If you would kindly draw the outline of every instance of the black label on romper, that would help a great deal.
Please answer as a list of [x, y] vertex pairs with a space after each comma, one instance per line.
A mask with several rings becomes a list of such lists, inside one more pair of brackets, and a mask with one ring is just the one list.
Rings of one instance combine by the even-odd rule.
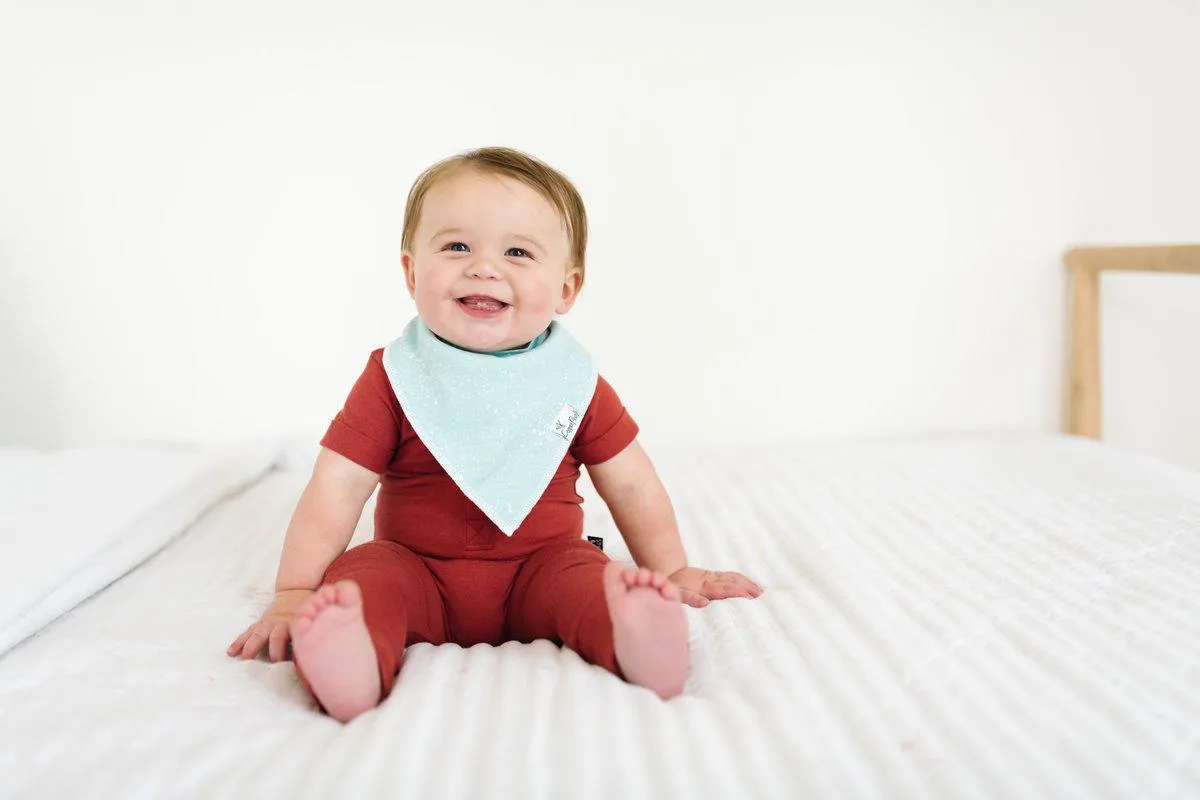
[[590, 536], [586, 536], [587, 540], [592, 544], [598, 547], [603, 552], [603, 541], [602, 537]]

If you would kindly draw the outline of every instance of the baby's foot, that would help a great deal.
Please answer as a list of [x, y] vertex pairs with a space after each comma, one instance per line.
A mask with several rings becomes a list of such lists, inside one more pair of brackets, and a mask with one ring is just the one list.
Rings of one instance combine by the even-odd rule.
[[645, 569], [627, 568], [612, 560], [605, 569], [603, 578], [608, 605], [613, 624], [614, 646], [618, 663], [628, 682], [652, 689], [665, 700], [681, 693], [686, 679], [688, 664], [687, 625], [678, 588], [660, 573]]
[[317, 698], [331, 716], [344, 722], [377, 705], [382, 695], [376, 653], [363, 619], [361, 591], [353, 580], [344, 580], [320, 587], [297, 609], [290, 623], [293, 656]]

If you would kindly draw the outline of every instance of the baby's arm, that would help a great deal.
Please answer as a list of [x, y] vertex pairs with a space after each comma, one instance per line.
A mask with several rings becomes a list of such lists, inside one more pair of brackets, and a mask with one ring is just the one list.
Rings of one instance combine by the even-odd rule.
[[648, 456], [636, 439], [617, 455], [602, 463], [587, 466], [589, 476], [601, 497], [606, 503], [637, 565], [660, 572], [680, 588], [682, 600], [692, 606], [701, 607], [708, 604], [709, 600], [731, 597], [757, 597], [763, 590], [754, 582], [738, 572], [716, 572], [688, 566], [670, 499]]
[[322, 447], [317, 457], [312, 476], [301, 495], [286, 532], [275, 585], [276, 596], [259, 621], [249, 626], [228, 648], [227, 655], [253, 659], [266, 643], [271, 661], [283, 660], [289, 636], [288, 624], [295, 610], [321, 583], [326, 569], [347, 547], [367, 501], [379, 480], [380, 476], [332, 450]]
[[294, 589], [316, 590], [320, 586], [325, 570], [346, 549], [365, 506], [381, 476], [361, 466], [335, 451], [322, 447], [315, 462], [313, 473], [299, 500], [286, 534], [275, 586], [276, 592]]

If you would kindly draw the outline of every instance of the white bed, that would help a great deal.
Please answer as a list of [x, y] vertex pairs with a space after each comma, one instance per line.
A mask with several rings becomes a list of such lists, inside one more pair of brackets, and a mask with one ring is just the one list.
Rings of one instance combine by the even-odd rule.
[[[316, 712], [288, 662], [238, 661], [223, 655], [230, 641], [268, 603], [285, 526], [309, 472], [303, 446], [273, 471], [244, 460], [198, 520], [150, 559], [0, 657], [0, 797], [856, 798], [860, 797], [1165, 798], [1200, 797], [1200, 474], [1082, 438], [996, 435], [779, 446], [675, 449], [650, 452], [672, 497], [690, 558], [704, 567], [741, 570], [767, 588], [759, 600], [725, 600], [688, 612], [694, 660], [684, 696], [666, 703], [547, 643], [409, 648], [394, 695], [346, 726]], [[580, 479], [588, 534], [603, 536], [609, 553], [628, 559], [605, 508], [586, 479]], [[354, 543], [369, 537], [372, 507], [368, 505]], [[8, 553], [23, 532], [3, 529]]]

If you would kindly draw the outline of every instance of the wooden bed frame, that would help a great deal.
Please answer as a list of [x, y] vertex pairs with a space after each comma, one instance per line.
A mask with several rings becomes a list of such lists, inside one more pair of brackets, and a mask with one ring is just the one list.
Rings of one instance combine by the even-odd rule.
[[1071, 276], [1072, 318], [1070, 339], [1069, 378], [1067, 394], [1067, 433], [1099, 439], [1101, 430], [1100, 327], [1100, 276], [1103, 271], [1133, 271], [1200, 274], [1200, 245], [1165, 245], [1159, 246], [1086, 247], [1070, 249], [1064, 256], [1064, 262]]

